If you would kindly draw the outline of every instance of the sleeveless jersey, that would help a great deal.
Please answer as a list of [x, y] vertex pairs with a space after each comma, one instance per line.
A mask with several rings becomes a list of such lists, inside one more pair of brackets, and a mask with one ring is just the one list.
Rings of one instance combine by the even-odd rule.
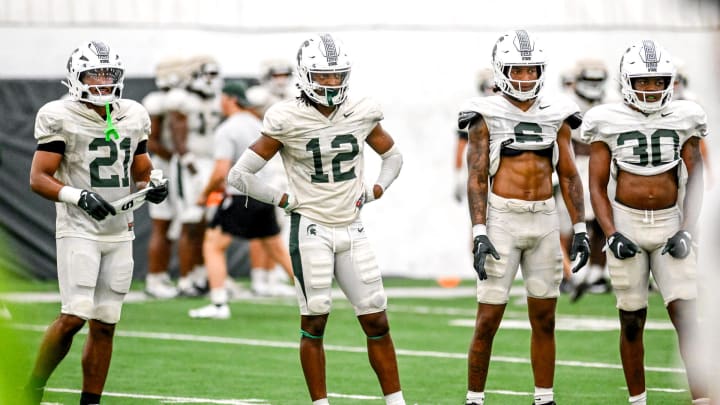
[[524, 151], [542, 150], [548, 148], [553, 148], [552, 159], [553, 167], [557, 164], [559, 158], [558, 149], [556, 141], [558, 132], [564, 121], [570, 116], [579, 112], [578, 106], [567, 98], [562, 96], [547, 97], [542, 95], [538, 97], [530, 108], [526, 112], [519, 109], [503, 96], [502, 95], [479, 97], [472, 98], [461, 107], [461, 116], [465, 113], [476, 112], [482, 116], [488, 128], [490, 137], [490, 176], [494, 176], [499, 166], [502, 147]]
[[[133, 182], [131, 168], [139, 142], [147, 140], [150, 129], [150, 122], [148, 114], [140, 104], [131, 100], [122, 99], [113, 103], [111, 115], [113, 123], [120, 137], [115, 140], [113, 136], [107, 142], [104, 132], [107, 126], [105, 120], [83, 103], [71, 100], [58, 100], [47, 103], [37, 112], [34, 135], [39, 145], [59, 140], [65, 144], [65, 151], [55, 177], [68, 186], [95, 191], [109, 202], [130, 195]], [[119, 213], [114, 216], [110, 215], [102, 221], [97, 221], [76, 205], [59, 202], [56, 205], [56, 237], [79, 237], [101, 241], [124, 241], [133, 239], [133, 212]]]
[[704, 137], [707, 132], [707, 115], [699, 105], [691, 101], [677, 100], [670, 103], [663, 109], [647, 116], [623, 103], [607, 104], [595, 107], [586, 113], [582, 127], [582, 137], [588, 142], [604, 142], [610, 150], [613, 163], [613, 178], [618, 168], [637, 175], [650, 176], [665, 172], [674, 168], [681, 162], [681, 149], [685, 142], [693, 136]]
[[279, 151], [286, 171], [289, 191], [300, 202], [295, 212], [321, 223], [329, 225], [345, 225], [353, 222], [360, 213], [354, 204], [364, 191], [364, 156], [365, 140], [383, 116], [378, 103], [368, 98], [348, 99], [338, 107], [330, 117], [323, 116], [317, 109], [298, 100], [288, 100], [277, 103], [268, 110], [264, 118], [263, 133], [282, 143], [284, 147]]

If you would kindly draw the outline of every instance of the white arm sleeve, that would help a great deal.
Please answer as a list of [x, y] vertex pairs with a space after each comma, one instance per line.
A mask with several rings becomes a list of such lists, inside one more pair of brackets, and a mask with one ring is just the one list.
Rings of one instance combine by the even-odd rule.
[[376, 183], [382, 187], [384, 191], [389, 187], [398, 176], [400, 172], [403, 163], [403, 159], [402, 155], [397, 147], [394, 144], [390, 149], [381, 155], [382, 161], [380, 172]]
[[267, 161], [251, 149], [247, 149], [242, 154], [238, 160], [233, 166], [229, 172], [227, 180], [228, 184], [239, 190], [240, 192], [260, 201], [277, 206], [282, 197], [285, 193], [266, 184], [257, 177], [256, 173], [264, 167]]

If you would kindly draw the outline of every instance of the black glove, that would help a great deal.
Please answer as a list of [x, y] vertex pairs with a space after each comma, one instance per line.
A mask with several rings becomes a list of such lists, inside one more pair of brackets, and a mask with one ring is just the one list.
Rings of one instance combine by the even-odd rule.
[[571, 246], [570, 253], [570, 260], [574, 261], [579, 253], [579, 260], [577, 264], [571, 269], [574, 274], [586, 265], [589, 259], [590, 252], [589, 239], [587, 232], [580, 232], [578, 233], [574, 233]]
[[99, 221], [105, 219], [108, 214], [116, 215], [116, 211], [112, 206], [112, 205], [105, 200], [98, 194], [94, 192], [86, 190], [82, 190], [80, 198], [77, 205], [95, 219]]
[[167, 180], [158, 185], [148, 185], [152, 188], [146, 193], [146, 200], [157, 205], [167, 198], [168, 194], [168, 189]]
[[473, 250], [474, 258], [474, 268], [477, 273], [480, 280], [484, 280], [487, 279], [487, 274], [484, 267], [487, 254], [491, 254], [497, 261], [501, 258], [490, 241], [487, 235], [479, 235], [474, 238], [474, 246]]
[[621, 260], [629, 258], [634, 256], [639, 252], [639, 248], [636, 244], [626, 237], [618, 232], [614, 232], [608, 239], [608, 246], [611, 251], [616, 258]]
[[662, 255], [669, 253], [673, 257], [678, 259], [682, 259], [686, 258], [689, 254], [691, 250], [691, 235], [688, 231], [680, 230], [667, 240], [666, 244], [661, 253]]

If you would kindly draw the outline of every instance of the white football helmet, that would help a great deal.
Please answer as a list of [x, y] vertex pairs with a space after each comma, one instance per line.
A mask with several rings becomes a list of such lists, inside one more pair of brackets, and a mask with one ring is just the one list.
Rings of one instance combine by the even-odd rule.
[[[544, 50], [539, 46], [534, 37], [524, 30], [508, 31], [498, 39], [493, 48], [492, 57], [495, 85], [504, 93], [511, 97], [521, 101], [529, 100], [536, 97], [542, 88], [544, 81], [544, 76], [546, 61]], [[538, 79], [529, 81], [512, 80], [509, 76], [511, 66], [538, 66]], [[514, 87], [513, 82], [518, 84], [525, 83], [533, 83], [531, 90], [523, 91]]]
[[[620, 77], [621, 91], [625, 101], [646, 113], [651, 113], [661, 110], [671, 101], [673, 93], [673, 82], [675, 78], [676, 70], [669, 53], [653, 40], [644, 40], [630, 46], [623, 55], [620, 62]], [[633, 80], [641, 77], [664, 77], [666, 82], [665, 90], [648, 92], [638, 91], [633, 88]], [[659, 100], [651, 102], [645, 101], [645, 94], [661, 93]], [[638, 96], [643, 93], [643, 97]]]
[[188, 66], [190, 74], [188, 88], [209, 97], [220, 94], [223, 84], [223, 80], [220, 74], [220, 70], [218, 62], [214, 57], [207, 55], [198, 55], [190, 58], [188, 62]]
[[170, 56], [162, 59], [158, 62], [155, 68], [155, 84], [160, 89], [182, 88], [186, 86], [189, 78], [187, 66], [187, 60], [178, 56]]
[[605, 86], [608, 76], [608, 70], [603, 60], [587, 58], [578, 60], [576, 64], [576, 73], [574, 83], [575, 92], [582, 97], [591, 101], [599, 101], [604, 98], [605, 90]]
[[281, 99], [287, 98], [287, 94], [292, 92], [291, 85], [292, 85], [293, 67], [291, 63], [283, 59], [271, 59], [263, 62], [261, 68], [261, 79], [265, 86], [272, 94]]
[[[297, 69], [298, 85], [302, 92], [313, 101], [322, 105], [329, 106], [339, 105], [347, 98], [348, 83], [351, 70], [351, 61], [346, 52], [344, 44], [334, 36], [328, 33], [314, 35], [303, 42], [300, 47], [297, 54]], [[314, 75], [319, 74], [332, 74], [338, 74], [339, 82], [336, 86], [322, 85], [316, 82]]]
[[[67, 62], [66, 69], [66, 81], [61, 82], [68, 87], [69, 93], [72, 99], [87, 102], [101, 106], [121, 98], [124, 84], [124, 68], [120, 56], [111, 49], [105, 42], [97, 41], [89, 41], [83, 43], [72, 52]], [[88, 75], [94, 75], [112, 78], [112, 83], [99, 85], [87, 85], [82, 80]]]

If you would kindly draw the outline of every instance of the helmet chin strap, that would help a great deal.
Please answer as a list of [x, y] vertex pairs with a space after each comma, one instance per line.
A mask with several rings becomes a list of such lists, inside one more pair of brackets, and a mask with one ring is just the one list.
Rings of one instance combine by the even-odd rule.
[[105, 106], [106, 114], [106, 120], [107, 126], [105, 130], [104, 130], [106, 142], [111, 142], [111, 134], [115, 139], [119, 139], [119, 135], [115, 127], [113, 126], [110, 111], [110, 103], [106, 102]]
[[334, 107], [333, 98], [339, 94], [338, 90], [325, 89], [325, 96], [329, 107]]

